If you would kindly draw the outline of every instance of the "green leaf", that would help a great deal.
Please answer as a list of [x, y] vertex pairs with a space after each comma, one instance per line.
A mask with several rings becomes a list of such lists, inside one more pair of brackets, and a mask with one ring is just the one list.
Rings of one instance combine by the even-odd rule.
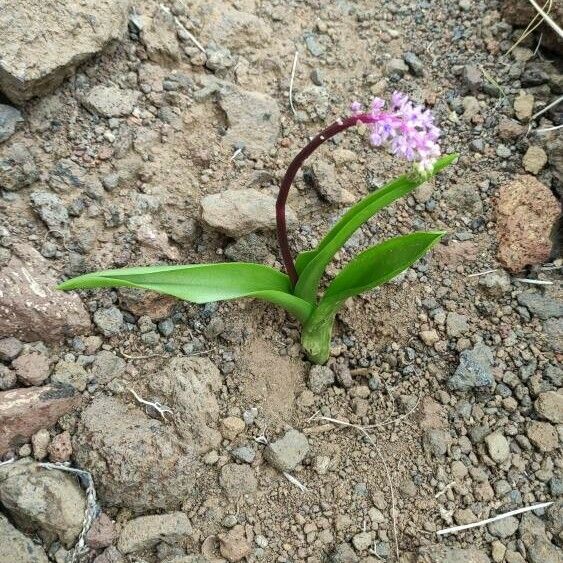
[[281, 306], [304, 323], [310, 315], [313, 308], [310, 304], [291, 294], [291, 284], [287, 276], [276, 270], [264, 265], [248, 263], [220, 263], [218, 264], [183, 265], [129, 268], [96, 272], [71, 279], [59, 285], [58, 289], [64, 290], [106, 287], [132, 287], [150, 290], [169, 295], [195, 303], [203, 303], [247, 297], [262, 299]]
[[390, 280], [406, 269], [431, 249], [441, 238], [446, 232], [417, 232], [387, 240], [361, 253], [344, 268], [334, 279], [328, 287], [319, 305], [341, 303], [346, 299], [374, 288]]
[[431, 174], [425, 177], [408, 174], [400, 177], [362, 199], [347, 211], [314, 250], [304, 252], [299, 254], [296, 259], [296, 268], [300, 278], [293, 293], [314, 305], [320, 281], [327, 265], [355, 231], [370, 219], [376, 212], [397, 199], [411, 192], [431, 177], [439, 172], [458, 158], [457, 154], [443, 156], [437, 161]]

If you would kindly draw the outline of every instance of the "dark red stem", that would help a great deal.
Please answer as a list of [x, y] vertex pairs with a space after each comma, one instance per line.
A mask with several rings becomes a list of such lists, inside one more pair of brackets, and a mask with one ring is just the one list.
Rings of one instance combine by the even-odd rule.
[[355, 126], [358, 122], [369, 123], [376, 120], [369, 114], [358, 114], [336, 121], [313, 138], [296, 156], [290, 164], [281, 183], [279, 192], [276, 203], [276, 211], [277, 233], [278, 241], [285, 269], [294, 287], [298, 280], [298, 276], [292, 256], [288, 240], [285, 208], [289, 191], [297, 173], [307, 159], [319, 146], [332, 137], [350, 127]]

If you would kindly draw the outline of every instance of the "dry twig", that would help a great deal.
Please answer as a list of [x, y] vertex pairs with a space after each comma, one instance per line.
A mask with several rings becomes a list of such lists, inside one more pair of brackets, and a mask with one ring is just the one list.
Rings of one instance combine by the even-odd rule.
[[289, 89], [289, 100], [290, 108], [295, 116], [296, 111], [293, 104], [293, 86], [295, 75], [297, 63], [299, 52], [297, 49], [294, 56], [291, 74]]
[[443, 535], [486, 525], [492, 522], [497, 521], [512, 516], [526, 512], [550, 506], [554, 502], [545, 502], [511, 511], [477, 522], [469, 524], [451, 527], [437, 531], [437, 535]]
[[168, 413], [173, 414], [172, 410], [164, 405], [163, 405], [158, 402], [154, 402], [148, 401], [142, 398], [132, 389], [128, 388], [128, 389], [138, 402], [142, 404], [146, 407], [150, 407], [157, 411], [159, 415], [160, 415], [164, 422], [169, 422], [165, 415]]

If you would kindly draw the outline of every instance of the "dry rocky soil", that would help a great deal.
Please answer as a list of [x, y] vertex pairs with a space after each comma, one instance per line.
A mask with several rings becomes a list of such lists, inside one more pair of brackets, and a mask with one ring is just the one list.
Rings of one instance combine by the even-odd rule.
[[[543, 26], [512, 48], [535, 13], [524, 0], [355, 0], [131, 0], [28, 0], [3, 3], [0, 19], [0, 563], [249, 562], [557, 563], [563, 560], [563, 399], [562, 388], [563, 321], [559, 223], [563, 168], [562, 104], [547, 107], [562, 95], [561, 42]], [[274, 199], [285, 168], [309, 137], [347, 112], [351, 101], [389, 95], [397, 88], [432, 108], [443, 131], [442, 150], [461, 153], [458, 162], [410, 196], [383, 210], [349, 241], [330, 268], [329, 276], [362, 248], [391, 236], [425, 228], [448, 231], [441, 244], [396, 280], [348, 303], [337, 318], [328, 365], [311, 366], [301, 353], [298, 324], [281, 310], [254, 300], [196, 306], [136, 290], [55, 291], [57, 282], [93, 270], [138, 265], [252, 260], [281, 268], [274, 232]], [[354, 129], [324, 145], [307, 164], [289, 198], [293, 250], [310, 249], [349, 205], [405, 169], [404, 163], [368, 145], [364, 131]], [[438, 531], [547, 501], [551, 505], [464, 531], [439, 536]], [[561, 4], [553, 3], [551, 14], [562, 24]], [[296, 50], [297, 58], [290, 105], [290, 78]]]

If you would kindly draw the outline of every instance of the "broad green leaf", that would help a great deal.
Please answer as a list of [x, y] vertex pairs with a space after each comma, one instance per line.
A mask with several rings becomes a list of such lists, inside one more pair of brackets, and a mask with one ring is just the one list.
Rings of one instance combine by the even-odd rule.
[[392, 279], [410, 266], [432, 248], [445, 233], [436, 231], [437, 232], [417, 232], [387, 240], [362, 252], [339, 273], [329, 285], [319, 305], [319, 309], [326, 305], [341, 303], [346, 299], [376, 287]]
[[322, 240], [314, 250], [303, 252], [297, 256], [296, 263], [299, 279], [293, 293], [311, 303], [315, 303], [320, 281], [327, 265], [355, 231], [370, 219], [376, 212], [397, 199], [409, 193], [457, 159], [457, 154], [443, 156], [437, 161], [431, 174], [426, 177], [409, 175], [403, 175], [385, 186], [370, 194], [350, 208]]
[[247, 297], [262, 299], [283, 307], [304, 323], [312, 312], [312, 306], [305, 301], [292, 295], [289, 277], [274, 269], [264, 265], [248, 263], [221, 263], [212, 264], [141, 267], [102, 271], [77, 277], [60, 284], [57, 288], [64, 290], [106, 287], [132, 287], [150, 290], [169, 295], [195, 303], [203, 303]]

